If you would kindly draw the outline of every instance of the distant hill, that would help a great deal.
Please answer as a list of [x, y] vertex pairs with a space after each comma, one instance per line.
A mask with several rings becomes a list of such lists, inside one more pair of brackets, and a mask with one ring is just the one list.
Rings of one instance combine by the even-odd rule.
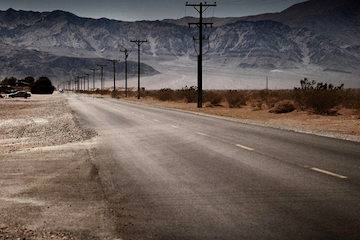
[[[90, 69], [95, 67], [98, 64], [107, 65], [105, 74], [110, 75], [112, 72], [112, 64], [109, 59], [99, 58], [82, 58], [76, 57], [60, 56], [34, 50], [20, 49], [6, 45], [0, 44], [0, 61], [1, 77], [11, 76], [22, 77], [31, 76], [38, 77], [44, 75], [48, 76], [51, 79], [58, 80], [69, 79], [70, 76], [74, 76], [86, 73], [86, 72], [90, 73]], [[160, 73], [153, 68], [143, 63], [141, 65], [141, 74], [147, 76]], [[129, 76], [135, 76], [137, 73], [137, 62], [130, 61], [128, 64], [128, 70]], [[124, 62], [119, 62], [116, 67], [119, 74], [124, 73]], [[98, 77], [99, 71], [97, 74], [97, 79]]]

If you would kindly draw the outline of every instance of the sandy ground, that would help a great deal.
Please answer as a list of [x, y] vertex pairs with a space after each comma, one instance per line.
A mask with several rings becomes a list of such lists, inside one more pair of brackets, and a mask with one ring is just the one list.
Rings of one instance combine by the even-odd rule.
[[34, 96], [28, 100], [20, 100], [0, 99], [0, 235], [0, 239], [114, 239], [114, 229], [112, 219], [98, 174], [97, 168], [92, 164], [97, 138], [94, 132], [80, 128], [64, 97], [55, 94], [51, 96]]
[[246, 123], [263, 125], [271, 127], [316, 134], [355, 141], [360, 141], [360, 115], [356, 111], [348, 109], [341, 109], [338, 116], [326, 116], [314, 114], [304, 111], [295, 111], [291, 113], [279, 114], [269, 113], [269, 109], [263, 110], [254, 110], [251, 106], [247, 106], [240, 108], [231, 109], [223, 106], [213, 107], [205, 107], [201, 109], [197, 108], [195, 103], [188, 104], [183, 102], [160, 101], [148, 98], [138, 100], [135, 98], [130, 98], [125, 101], [127, 101], [159, 107], [171, 108], [199, 113], [209, 114], [224, 117], [232, 118]]

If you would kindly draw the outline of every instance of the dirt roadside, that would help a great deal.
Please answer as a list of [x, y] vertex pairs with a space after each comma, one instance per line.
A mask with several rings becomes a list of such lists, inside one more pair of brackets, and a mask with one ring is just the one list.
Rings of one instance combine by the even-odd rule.
[[1, 99], [0, 106], [0, 240], [11, 239], [87, 239], [115, 239], [115, 228], [112, 215], [109, 211], [97, 169], [92, 163], [97, 141], [96, 134], [92, 131], [80, 128], [75, 115], [71, 111], [65, 99], [58, 93], [51, 96], [34, 96], [28, 100], [19, 100]]

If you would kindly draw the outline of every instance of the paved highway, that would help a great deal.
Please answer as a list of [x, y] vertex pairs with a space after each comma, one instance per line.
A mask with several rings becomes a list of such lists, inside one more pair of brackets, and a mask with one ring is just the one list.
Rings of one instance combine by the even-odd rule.
[[187, 239], [191, 240], [200, 239], [272, 239], [276, 240], [333, 239], [360, 240], [360, 144], [346, 141], [238, 123], [230, 121], [176, 111], [154, 108], [132, 104], [110, 99], [102, 99], [76, 95], [66, 95], [74, 111], [79, 113], [81, 125], [95, 129], [99, 134], [99, 145], [94, 156], [110, 207], [114, 214], [120, 239]]

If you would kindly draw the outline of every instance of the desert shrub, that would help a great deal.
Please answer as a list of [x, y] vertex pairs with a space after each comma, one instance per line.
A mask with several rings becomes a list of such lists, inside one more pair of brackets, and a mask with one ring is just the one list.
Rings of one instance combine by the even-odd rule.
[[165, 89], [159, 89], [161, 90], [157, 91], [156, 98], [160, 100], [161, 101], [169, 101], [174, 100], [174, 90], [167, 88], [163, 88]]
[[343, 101], [342, 105], [347, 108], [351, 109], [360, 110], [360, 89], [348, 89], [344, 91]]
[[293, 112], [296, 108], [295, 103], [293, 101], [289, 100], [283, 100], [281, 101], [276, 103], [272, 109], [270, 111], [271, 113], [275, 113], [277, 114]]
[[250, 104], [250, 105], [253, 109], [253, 110], [257, 111], [262, 109], [263, 105], [267, 105], [260, 99], [251, 99], [249, 100]]
[[111, 97], [114, 98], [118, 98], [119, 94], [119, 92], [117, 91], [111, 91]]
[[192, 87], [187, 87], [187, 86], [181, 89], [182, 90], [177, 90], [176, 93], [178, 99], [183, 99], [188, 103], [192, 103], [197, 102], [197, 87], [191, 86]]
[[315, 113], [320, 114], [329, 114], [333, 113], [332, 109], [337, 106], [338, 106], [342, 103], [344, 95], [344, 91], [343, 89], [344, 85], [336, 86], [336, 87], [331, 84], [323, 83], [318, 83], [314, 81], [310, 81], [306, 78], [303, 80], [301, 80], [301, 88], [295, 88], [294, 93], [294, 98], [300, 105], [304, 109], [312, 109]]
[[274, 107], [276, 103], [280, 101], [289, 99], [293, 99], [293, 91], [291, 90], [249, 90], [245, 91], [240, 91], [245, 94], [246, 101], [255, 109], [267, 108], [269, 109]]
[[240, 92], [235, 90], [230, 90], [225, 93], [225, 98], [228, 103], [229, 107], [232, 108], [239, 108], [244, 105], [246, 105], [246, 99], [243, 93]]
[[209, 102], [212, 106], [219, 106], [223, 100], [223, 97], [220, 92], [214, 91], [206, 91], [204, 96], [205, 102]]
[[49, 79], [50, 78], [45, 77], [41, 77], [37, 80], [36, 80], [31, 88], [31, 93], [36, 94], [51, 94], [53, 93], [55, 88], [54, 87]]
[[[96, 94], [105, 95], [111, 95], [112, 97], [112, 91], [110, 90], [104, 89], [100, 90], [102, 89], [94, 89], [96, 90], [88, 91], [88, 93]], [[85, 92], [81, 90], [78, 90], [80, 91], [76, 91], [79, 92]]]

